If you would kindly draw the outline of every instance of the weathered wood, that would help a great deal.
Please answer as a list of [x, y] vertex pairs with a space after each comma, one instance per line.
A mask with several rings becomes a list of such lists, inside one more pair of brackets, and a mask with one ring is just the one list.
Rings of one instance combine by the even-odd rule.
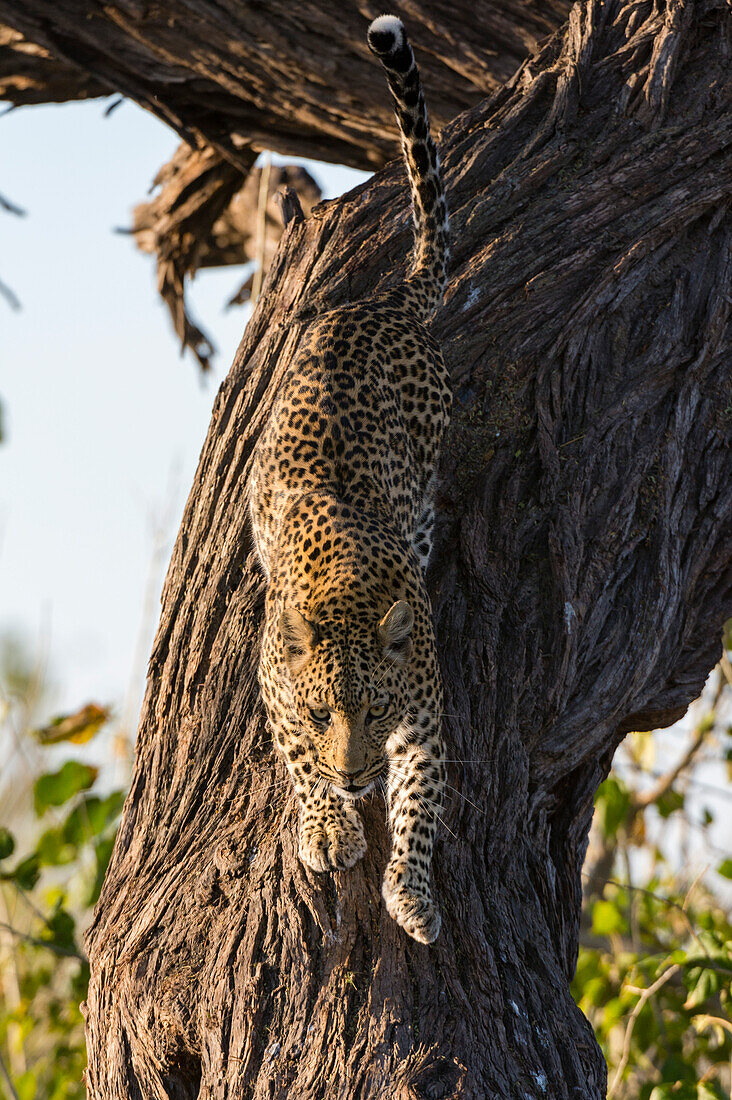
[[[278, 187], [292, 183], [300, 193], [308, 211], [320, 199], [321, 190], [304, 168], [293, 166], [276, 167], [268, 171], [268, 189], [265, 197], [262, 256], [256, 256], [257, 244], [261, 170], [253, 169], [247, 174], [232, 165], [209, 146], [202, 149], [192, 149], [184, 143], [157, 174], [153, 184], [160, 189], [152, 199], [135, 207], [132, 230], [140, 250], [154, 254], [157, 262], [158, 290], [170, 312], [174, 327], [183, 347], [190, 347], [204, 372], [208, 370], [214, 349], [212, 342], [191, 316], [185, 300], [185, 279], [201, 268], [244, 264], [254, 259], [268, 270], [282, 232], [282, 219], [277, 215], [276, 194]], [[231, 304], [248, 300], [251, 280], [247, 280], [233, 298]]]
[[[319, 0], [266, 0], [158, 0], [154, 5], [127, 0], [90, 5], [83, 0], [0, 0], [0, 20], [65, 63], [60, 72], [74, 96], [67, 77], [69, 65], [99, 84], [130, 96], [174, 126], [193, 146], [207, 142], [241, 168], [243, 148], [270, 149], [371, 169], [381, 166], [392, 153], [396, 136], [385, 88], [365, 46], [365, 27], [381, 10], [377, 2], [324, 4]], [[566, 18], [570, 0], [483, 0], [478, 4], [448, 0], [421, 0], [402, 9], [416, 44], [437, 128], [490, 93], [511, 76], [529, 53]], [[28, 57], [0, 51], [0, 91], [23, 103], [23, 83], [12, 78], [20, 66], [27, 79]], [[36, 85], [49, 73], [46, 59]]]
[[115, 90], [76, 67], [60, 61], [46, 49], [9, 27], [0, 25], [0, 99], [17, 106], [46, 103], [55, 103], [108, 95]]
[[387, 851], [381, 804], [365, 809], [370, 853], [352, 872], [314, 876], [296, 858], [296, 804], [283, 766], [273, 758], [254, 676], [263, 588], [251, 546], [245, 492], [249, 456], [292, 350], [315, 314], [393, 282], [405, 269], [410, 230], [404, 174], [397, 161], [349, 195], [289, 224], [229, 376], [221, 387], [167, 578], [142, 715], [131, 791], [88, 943], [91, 969], [87, 1026], [90, 1100], [145, 1098], [427, 1098], [600, 1100], [606, 1087], [602, 1054], [568, 990], [577, 950], [583, 860], [595, 791], [624, 732], [674, 721], [696, 696], [718, 653], [717, 630], [732, 608], [732, 412], [732, 231], [728, 211], [732, 180], [728, 10], [713, 0], [593, 0], [573, 8], [567, 28], [490, 101], [447, 127], [441, 150], [454, 226], [454, 270], [435, 328], [453, 371], [456, 411], [442, 461], [437, 546], [430, 584], [447, 689], [445, 725], [455, 792], [436, 851], [435, 876], [445, 924], [433, 949], [411, 942], [386, 915], [378, 890]]

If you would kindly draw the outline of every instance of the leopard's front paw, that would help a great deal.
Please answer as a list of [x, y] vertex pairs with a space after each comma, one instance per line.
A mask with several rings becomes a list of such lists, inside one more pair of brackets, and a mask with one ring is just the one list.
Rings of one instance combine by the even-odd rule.
[[392, 860], [387, 867], [382, 887], [382, 894], [390, 916], [415, 940], [427, 944], [434, 942], [439, 934], [441, 926], [441, 915], [432, 898], [428, 883], [422, 879], [422, 876], [402, 860]]
[[311, 818], [301, 820], [299, 839], [299, 858], [314, 871], [321, 872], [335, 869], [341, 870], [351, 867], [363, 857], [367, 849], [362, 821], [357, 811], [353, 810], [351, 814], [330, 812], [321, 820]]

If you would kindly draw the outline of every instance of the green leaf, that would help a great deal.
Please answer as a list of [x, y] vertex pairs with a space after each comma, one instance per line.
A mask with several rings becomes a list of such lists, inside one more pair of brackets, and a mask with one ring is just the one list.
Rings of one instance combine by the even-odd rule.
[[19, 1100], [34, 1100], [37, 1096], [37, 1079], [35, 1074], [32, 1070], [27, 1070], [14, 1079], [14, 1084]]
[[12, 854], [15, 848], [15, 841], [11, 833], [4, 827], [0, 827], [0, 860], [3, 860]]
[[699, 1083], [698, 1087], [697, 1100], [726, 1100], [725, 1094], [717, 1082], [708, 1079], [708, 1081]]
[[610, 776], [598, 789], [596, 797], [596, 804], [599, 824], [604, 837], [614, 836], [620, 825], [627, 820], [630, 804], [630, 797], [627, 788], [615, 776]]
[[583, 983], [581, 988], [582, 994], [589, 1004], [597, 1006], [602, 1005], [607, 998], [607, 981], [602, 977], [598, 976], [590, 979]]
[[662, 1084], [655, 1087], [650, 1095], [650, 1100], [698, 1100], [697, 1085], [690, 1081], [682, 1081], [674, 1076]]
[[623, 914], [614, 902], [603, 900], [599, 900], [594, 903], [592, 914], [592, 932], [596, 935], [608, 935], [618, 932], [623, 932], [627, 930], [627, 924]]
[[49, 806], [58, 806], [67, 801], [77, 793], [92, 786], [98, 774], [98, 769], [77, 761], [67, 761], [58, 772], [43, 774], [36, 782], [34, 788], [34, 797], [36, 814], [40, 817]]
[[717, 873], [728, 879], [732, 879], [732, 858], [727, 858], [717, 867]]
[[607, 1033], [625, 1014], [625, 1007], [620, 997], [612, 997], [607, 1000], [605, 1004], [602, 1019], [603, 1027]]
[[684, 983], [689, 991], [689, 995], [683, 1007], [687, 1010], [698, 1007], [719, 991], [719, 976], [717, 972], [708, 967], [693, 967], [684, 977]]
[[46, 931], [43, 936], [58, 946], [72, 950], [77, 950], [74, 936], [75, 930], [75, 920], [60, 904], [46, 921]]
[[698, 938], [704, 949], [711, 958], [722, 961], [726, 966], [732, 966], [732, 939], [725, 939], [724, 936], [711, 930], [700, 930], [698, 934]]
[[87, 796], [71, 811], [62, 828], [63, 837], [67, 842], [78, 846], [98, 835], [119, 815], [124, 801], [124, 791], [114, 791], [104, 799], [94, 796]]
[[70, 863], [76, 858], [78, 851], [76, 846], [68, 843], [65, 839], [60, 829], [53, 828], [44, 832], [39, 839], [36, 848], [36, 854], [41, 864], [47, 866], [60, 866]]
[[30, 856], [18, 864], [15, 869], [7, 874], [7, 878], [14, 882], [22, 889], [28, 891], [33, 889], [40, 875], [39, 862], [37, 855], [35, 853]]
[[656, 806], [662, 818], [667, 818], [673, 813], [683, 808], [685, 803], [684, 795], [680, 792], [673, 789], [669, 789], [655, 802]]

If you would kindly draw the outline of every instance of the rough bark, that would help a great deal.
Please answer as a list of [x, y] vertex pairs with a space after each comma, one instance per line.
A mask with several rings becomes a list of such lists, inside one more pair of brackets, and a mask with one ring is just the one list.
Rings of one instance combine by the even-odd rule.
[[[291, 189], [297, 194], [299, 206], [306, 216], [323, 196], [317, 181], [304, 167], [297, 165], [265, 165], [251, 170], [242, 186], [208, 233], [197, 234], [195, 268], [202, 269], [235, 265], [241, 266], [258, 260], [260, 245], [263, 253], [265, 271], [268, 271], [276, 253], [283, 230], [283, 222], [279, 204], [282, 189]], [[172, 204], [168, 189], [178, 175], [177, 166], [181, 161], [187, 169], [190, 150], [182, 144], [172, 159], [158, 173], [154, 183], [162, 189], [152, 200], [141, 203], [134, 210], [132, 233], [140, 250], [152, 254], [157, 252], [160, 237], [168, 237], [171, 230], [168, 222]], [[259, 223], [263, 218], [265, 231], [260, 241]], [[241, 302], [248, 298], [242, 294]]]
[[490, 101], [447, 127], [441, 144], [455, 241], [452, 285], [434, 325], [454, 374], [455, 410], [440, 473], [438, 540], [430, 581], [447, 694], [445, 725], [454, 791], [434, 860], [444, 931], [432, 949], [410, 942], [385, 913], [378, 891], [388, 843], [379, 802], [365, 808], [370, 850], [363, 864], [344, 874], [313, 876], [296, 859], [296, 805], [283, 767], [273, 756], [254, 677], [263, 591], [252, 550], [244, 496], [250, 454], [290, 354], [315, 314], [395, 281], [405, 268], [410, 232], [404, 173], [397, 161], [345, 198], [290, 222], [229, 376], [221, 387], [167, 578], [143, 710], [131, 792], [88, 943], [91, 971], [87, 1024], [90, 1098], [469, 1098], [602, 1098], [606, 1074], [598, 1046], [568, 991], [577, 951], [583, 861], [594, 793], [624, 732], [674, 721], [697, 694], [718, 654], [717, 634], [732, 605], [731, 332], [729, 24], [726, 7], [712, 0], [592, 0], [573, 9], [567, 28]]
[[[268, 149], [372, 169], [381, 166], [392, 153], [397, 133], [378, 74], [365, 44], [365, 27], [381, 10], [378, 3], [353, 0], [329, 6], [318, 0], [267, 0], [266, 4], [252, 0], [159, 0], [154, 5], [127, 0], [91, 5], [79, 0], [0, 0], [0, 20], [57, 58], [53, 98], [59, 94], [59, 73], [74, 98], [80, 93], [68, 80], [69, 65], [89, 80], [130, 96], [174, 126], [194, 146], [205, 142], [246, 171], [244, 148]], [[529, 53], [566, 18], [569, 0], [483, 0], [477, 5], [464, 0], [421, 0], [397, 5], [418, 47], [434, 120], [439, 126], [479, 101], [509, 78]], [[29, 55], [0, 49], [0, 91], [16, 102], [29, 102], [27, 86], [13, 76], [19, 69], [27, 80]], [[47, 77], [49, 61], [42, 56], [36, 86]]]
[[46, 103], [55, 103], [107, 95], [115, 90], [74, 66], [60, 61], [41, 45], [27, 39], [20, 33], [6, 26], [0, 25], [0, 99], [16, 106]]

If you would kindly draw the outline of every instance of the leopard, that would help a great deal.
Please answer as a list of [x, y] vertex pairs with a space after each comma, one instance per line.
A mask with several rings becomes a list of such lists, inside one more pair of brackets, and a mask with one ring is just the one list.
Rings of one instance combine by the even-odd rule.
[[261, 692], [275, 748], [283, 757], [299, 802], [298, 858], [314, 872], [344, 871], [361, 859], [368, 848], [358, 802], [373, 791], [384, 793], [391, 847], [381, 890], [388, 914], [416, 941], [431, 944], [440, 932], [441, 916], [431, 888], [433, 848], [445, 797], [446, 763], [441, 724], [443, 690], [425, 573], [431, 556], [435, 515], [436, 467], [451, 408], [450, 380], [440, 347], [427, 327], [446, 290], [449, 249], [449, 220], [441, 169], [429, 122], [419, 71], [402, 21], [386, 14], [370, 23], [366, 42], [384, 68], [394, 104], [411, 197], [414, 245], [406, 274], [368, 296], [324, 312], [311, 321], [288, 365], [253, 454], [248, 486], [253, 543], [267, 584], [258, 671]]

